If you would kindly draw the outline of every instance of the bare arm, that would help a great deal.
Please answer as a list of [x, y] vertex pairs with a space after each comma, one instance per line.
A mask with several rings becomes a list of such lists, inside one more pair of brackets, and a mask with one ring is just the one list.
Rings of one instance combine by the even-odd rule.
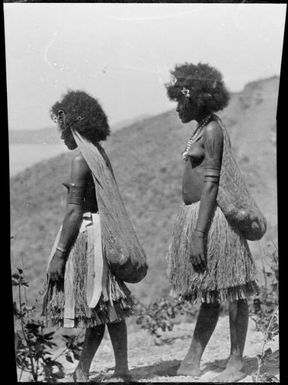
[[205, 158], [204, 183], [202, 191], [197, 223], [192, 235], [192, 246], [191, 251], [192, 263], [201, 270], [205, 269], [206, 265], [206, 258], [204, 250], [204, 239], [208, 232], [216, 205], [216, 199], [218, 191], [223, 148], [223, 135], [221, 127], [216, 122], [212, 122], [204, 129], [203, 138], [204, 142]]
[[89, 169], [86, 162], [80, 154], [72, 160], [70, 178], [70, 187], [67, 196], [66, 212], [64, 218], [60, 237], [57, 248], [50, 265], [49, 272], [50, 278], [55, 281], [63, 278], [64, 274], [66, 260], [69, 254], [69, 251], [74, 240], [79, 230], [82, 221], [84, 192], [89, 171]]
[[205, 153], [205, 160], [204, 183], [201, 198], [200, 206], [196, 228], [196, 230], [202, 231], [205, 235], [208, 232], [212, 218], [213, 213], [216, 206], [216, 200], [219, 184], [219, 179], [222, 159], [223, 143], [223, 135], [221, 127], [215, 122], [214, 122], [205, 128], [203, 136]]

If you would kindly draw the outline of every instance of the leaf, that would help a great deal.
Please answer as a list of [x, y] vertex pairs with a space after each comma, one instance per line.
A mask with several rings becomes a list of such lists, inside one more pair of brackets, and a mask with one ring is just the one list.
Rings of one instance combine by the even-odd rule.
[[65, 339], [70, 343], [71, 343], [75, 342], [73, 341], [78, 337], [74, 335], [68, 336], [70, 335], [63, 335], [61, 336]]
[[55, 333], [55, 331], [50, 332], [43, 335], [44, 339], [51, 340], [53, 337]]
[[50, 368], [53, 369], [54, 367], [58, 368], [58, 371], [56, 372], [55, 373], [52, 369], [50, 373], [55, 379], [61, 379], [65, 377], [64, 366], [59, 362], [55, 360], [52, 360], [49, 358], [46, 365]]
[[263, 355], [263, 359], [267, 358], [268, 357], [272, 354], [272, 350], [273, 349], [269, 348], [267, 349], [266, 349]]
[[80, 359], [80, 354], [78, 352], [74, 351], [73, 350], [73, 355], [74, 359], [79, 361]]
[[73, 363], [73, 360], [70, 353], [67, 353], [65, 356], [66, 360], [71, 363]]
[[78, 348], [79, 351], [83, 346], [84, 344], [84, 341], [78, 341], [76, 344]]
[[262, 356], [259, 354], [257, 354], [256, 358], [257, 356], [258, 365], [260, 361], [261, 364], [262, 360]]
[[50, 347], [48, 348], [52, 348], [56, 346], [57, 346], [56, 343], [48, 341], [42, 342], [44, 345]]
[[63, 338], [66, 339], [70, 339], [70, 336], [66, 335], [62, 335]]
[[26, 328], [29, 330], [38, 330], [39, 326], [40, 325], [36, 323], [32, 321], [33, 322], [30, 322], [26, 324]]
[[44, 355], [46, 356], [50, 356], [53, 354], [45, 349], [43, 351], [43, 357]]
[[13, 275], [12, 273], [12, 278], [17, 279], [21, 278], [20, 277], [19, 274], [15, 273]]

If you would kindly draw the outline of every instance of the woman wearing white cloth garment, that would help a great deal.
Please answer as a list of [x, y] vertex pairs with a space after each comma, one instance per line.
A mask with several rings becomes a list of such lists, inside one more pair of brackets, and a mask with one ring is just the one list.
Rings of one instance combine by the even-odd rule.
[[125, 318], [131, 314], [133, 303], [129, 290], [123, 281], [138, 283], [146, 274], [147, 268], [145, 255], [133, 228], [120, 195], [111, 164], [103, 148], [99, 142], [106, 139], [110, 132], [107, 118], [98, 101], [83, 91], [69, 91], [61, 100], [52, 106], [51, 117], [57, 122], [65, 145], [71, 150], [78, 149], [71, 163], [70, 179], [64, 184], [68, 190], [66, 213], [52, 250], [48, 266], [48, 287], [43, 305], [44, 314], [55, 325], [70, 327], [86, 326], [86, 331], [82, 353], [77, 367], [73, 374], [74, 382], [88, 381], [91, 362], [102, 340], [106, 323], [115, 355], [115, 369], [114, 376], [126, 381], [131, 380], [127, 360], [127, 331]]

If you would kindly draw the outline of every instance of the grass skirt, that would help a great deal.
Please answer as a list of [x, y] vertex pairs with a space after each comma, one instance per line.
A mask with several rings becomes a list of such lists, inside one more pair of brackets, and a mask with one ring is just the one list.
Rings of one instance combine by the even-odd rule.
[[200, 298], [202, 302], [210, 303], [223, 301], [227, 299], [232, 300], [245, 299], [249, 295], [258, 293], [258, 287], [255, 280], [256, 274], [255, 266], [247, 242], [236, 228], [232, 228], [226, 219], [220, 208], [216, 206], [212, 222], [206, 240], [206, 249], [207, 267], [204, 273], [199, 273], [195, 271], [189, 257], [189, 241], [191, 238], [191, 233], [196, 226], [200, 204], [200, 201], [189, 205], [183, 205], [177, 217], [172, 234], [168, 254], [168, 276], [172, 286], [172, 290], [184, 298], [194, 301]]
[[[73, 308], [74, 318], [73, 327], [77, 327], [82, 326], [91, 327], [103, 324], [115, 322], [122, 320], [131, 314], [133, 310], [133, 302], [130, 291], [124, 283], [113, 275], [108, 268], [105, 272], [106, 276], [105, 281], [105, 287], [102, 287], [102, 292], [96, 307], [90, 308], [87, 304], [86, 294], [88, 265], [87, 263], [88, 237], [87, 230], [79, 233], [75, 242], [71, 250], [66, 264], [65, 279], [61, 284], [48, 284], [48, 288], [46, 292], [43, 304], [43, 313], [46, 317], [48, 324], [51, 323], [58, 326], [65, 327], [64, 321], [65, 305], [65, 290], [70, 290], [67, 286], [67, 281], [73, 292], [74, 304]], [[67, 280], [67, 275], [71, 277]]]

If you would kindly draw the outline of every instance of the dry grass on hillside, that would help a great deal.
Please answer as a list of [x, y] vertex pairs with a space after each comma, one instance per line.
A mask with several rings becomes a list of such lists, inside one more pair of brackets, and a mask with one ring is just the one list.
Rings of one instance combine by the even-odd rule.
[[[155, 117], [149, 118], [114, 133], [104, 145], [111, 160], [125, 202], [140, 239], [147, 253], [150, 270], [144, 281], [132, 288], [136, 295], [148, 302], [152, 296], [159, 296], [167, 291], [168, 283], [165, 275], [166, 269], [165, 255], [170, 232], [178, 207], [181, 202], [181, 182], [182, 170], [181, 153], [191, 133], [191, 125], [182, 125], [173, 110]], [[12, 243], [12, 266], [24, 267], [28, 280], [32, 281], [30, 292], [32, 296], [36, 294], [44, 278], [47, 259], [55, 236], [64, 214], [65, 190], [60, 184], [67, 179], [69, 171], [69, 162], [73, 154], [65, 154], [47, 161], [41, 162], [11, 179], [11, 231], [14, 236]], [[279, 79], [272, 78], [247, 85], [242, 93], [233, 95], [230, 105], [221, 115], [230, 132], [234, 148], [245, 177], [257, 202], [267, 217], [269, 226], [264, 240], [251, 246], [256, 256], [267, 240], [275, 239], [277, 234], [276, 197], [276, 172], [275, 121]]]

